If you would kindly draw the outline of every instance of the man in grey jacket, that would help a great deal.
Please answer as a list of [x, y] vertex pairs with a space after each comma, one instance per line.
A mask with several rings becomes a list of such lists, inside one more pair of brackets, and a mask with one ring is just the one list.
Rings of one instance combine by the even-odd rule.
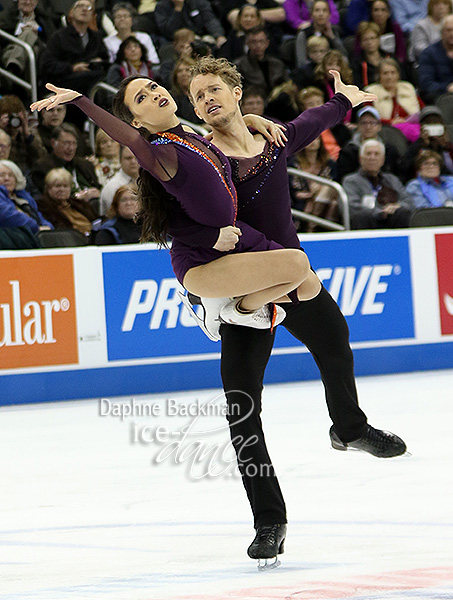
[[351, 229], [358, 229], [395, 228], [408, 227], [411, 214], [414, 209], [411, 197], [407, 193], [401, 181], [394, 175], [381, 171], [385, 161], [385, 145], [377, 139], [371, 139], [364, 142], [360, 147], [359, 160], [361, 167], [358, 171], [345, 177], [343, 181], [343, 186], [348, 196], [351, 218]]

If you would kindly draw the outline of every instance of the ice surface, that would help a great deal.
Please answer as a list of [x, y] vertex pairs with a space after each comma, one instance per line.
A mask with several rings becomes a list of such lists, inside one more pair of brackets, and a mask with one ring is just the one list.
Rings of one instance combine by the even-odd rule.
[[[270, 451], [286, 499], [289, 521], [285, 552], [280, 568], [262, 574], [245, 552], [254, 535], [248, 502], [234, 466], [218, 390], [135, 398], [136, 404], [155, 412], [149, 417], [100, 415], [101, 410], [132, 406], [132, 399], [110, 399], [110, 404], [96, 400], [0, 408], [0, 598], [11, 600], [152, 600], [220, 600], [251, 599], [330, 600], [415, 600], [453, 599], [453, 494], [452, 473], [453, 371], [438, 371], [358, 379], [361, 403], [372, 425], [393, 431], [404, 438], [412, 455], [386, 460], [358, 453], [330, 450], [328, 431], [330, 424], [320, 382], [266, 386], [264, 394], [263, 422]], [[207, 402], [215, 405], [214, 416], [189, 416], [172, 412], [202, 411]]]

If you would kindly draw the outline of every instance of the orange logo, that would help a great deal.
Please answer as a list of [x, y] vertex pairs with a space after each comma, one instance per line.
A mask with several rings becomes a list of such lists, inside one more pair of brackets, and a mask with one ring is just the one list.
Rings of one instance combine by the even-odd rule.
[[74, 284], [73, 259], [71, 255], [23, 257], [0, 259], [0, 369], [38, 366], [72, 364], [78, 362], [78, 352]]

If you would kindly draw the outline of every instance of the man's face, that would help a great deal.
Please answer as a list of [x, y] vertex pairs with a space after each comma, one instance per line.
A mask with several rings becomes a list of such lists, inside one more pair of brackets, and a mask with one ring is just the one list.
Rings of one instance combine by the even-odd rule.
[[249, 34], [247, 37], [247, 44], [249, 48], [250, 54], [252, 56], [258, 60], [262, 60], [264, 57], [267, 49], [269, 45], [269, 40], [264, 32], [253, 34]]
[[66, 106], [60, 105], [53, 108], [46, 110], [41, 111], [41, 116], [43, 124], [48, 127], [55, 127], [60, 126], [63, 122], [65, 118], [66, 114]]
[[367, 147], [364, 152], [360, 157], [360, 163], [362, 167], [365, 171], [373, 174], [377, 174], [380, 170], [384, 164], [385, 160], [385, 155], [380, 146], [374, 144]]
[[52, 139], [51, 144], [54, 152], [57, 157], [67, 162], [72, 161], [76, 153], [77, 149], [77, 138], [70, 133], [65, 132], [61, 132], [57, 140]]
[[38, 1], [39, 0], [18, 0], [18, 9], [25, 15], [32, 14], [35, 9], [37, 5]]
[[453, 46], [453, 16], [450, 16], [445, 19], [443, 28], [441, 33], [443, 44], [452, 49]]
[[123, 170], [126, 174], [134, 179], [138, 178], [139, 170], [139, 166], [137, 160], [134, 155], [128, 147], [123, 149], [121, 157], [121, 166]]
[[381, 130], [382, 126], [380, 121], [375, 118], [371, 113], [366, 113], [358, 120], [358, 130], [362, 141], [369, 139], [376, 138]]
[[93, 8], [92, 4], [87, 0], [80, 0], [73, 6], [72, 13], [72, 17], [75, 21], [88, 24], [91, 21]]
[[238, 111], [238, 104], [243, 92], [239, 87], [231, 88], [217, 75], [209, 74], [207, 75], [198, 75], [191, 80], [190, 91], [195, 107], [196, 112], [200, 118], [208, 124], [214, 127], [221, 127], [227, 124]]
[[263, 98], [259, 95], [250, 95], [243, 99], [241, 104], [241, 108], [242, 114], [255, 114], [263, 117], [265, 107]]

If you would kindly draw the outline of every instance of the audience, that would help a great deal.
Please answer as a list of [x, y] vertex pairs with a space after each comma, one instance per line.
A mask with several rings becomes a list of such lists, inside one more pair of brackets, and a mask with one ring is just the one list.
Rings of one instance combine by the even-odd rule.
[[141, 229], [140, 225], [135, 222], [134, 218], [139, 208], [137, 197], [137, 186], [134, 184], [128, 184], [120, 187], [115, 193], [110, 207], [107, 213], [108, 220], [101, 225], [95, 236], [95, 245], [131, 244], [140, 242]]
[[117, 173], [120, 168], [120, 145], [101, 129], [98, 129], [95, 137], [95, 153], [92, 159], [95, 169], [97, 180], [103, 188], [109, 180]]
[[[299, 31], [309, 28], [312, 24], [312, 19], [314, 19], [314, 4], [316, 3], [305, 2], [305, 0], [285, 0], [284, 5], [286, 16], [286, 20], [292, 29]], [[338, 10], [333, 0], [326, 0], [326, 4], [328, 5], [328, 18], [330, 23], [334, 25], [338, 25], [340, 20]]]
[[147, 51], [144, 45], [134, 36], [130, 36], [120, 44], [116, 58], [115, 63], [109, 68], [106, 79], [107, 83], [118, 88], [122, 80], [132, 75], [142, 75], [146, 77], [154, 77], [151, 64], [148, 60]]
[[416, 208], [428, 208], [446, 206], [453, 206], [453, 176], [449, 175], [445, 176], [440, 174], [442, 165], [442, 157], [437, 153], [430, 150], [422, 150], [416, 158], [415, 164], [417, 173], [417, 178], [412, 180], [407, 184], [406, 189], [407, 193], [411, 196]]
[[359, 155], [360, 169], [356, 172], [345, 177], [343, 181], [343, 186], [347, 194], [350, 211], [351, 229], [397, 228], [408, 227], [410, 218], [413, 211], [413, 202], [400, 180], [395, 175], [381, 171], [385, 161], [385, 147], [379, 140], [369, 139], [362, 144]]
[[376, 23], [366, 22], [361, 22], [357, 30], [357, 39], [359, 43], [359, 48], [360, 54], [353, 59], [352, 66], [354, 84], [362, 89], [366, 86], [373, 83], [377, 83], [379, 79], [379, 66], [384, 57], [389, 56], [380, 48], [380, 32], [379, 27]]
[[441, 25], [443, 20], [452, 10], [452, 5], [451, 0], [429, 0], [428, 4], [426, 17], [417, 22], [410, 36], [409, 55], [409, 59], [414, 63], [418, 62], [418, 58], [422, 51], [430, 45], [440, 41], [441, 37]]
[[398, 23], [392, 18], [390, 5], [388, 0], [371, 0], [370, 5], [370, 21], [378, 25], [380, 36], [380, 48], [387, 54], [393, 55], [399, 62], [402, 66], [407, 60], [406, 42], [403, 31]]
[[195, 114], [194, 107], [190, 99], [190, 95], [189, 86], [191, 78], [190, 73], [191, 67], [195, 64], [194, 60], [188, 57], [178, 59], [172, 75], [172, 80], [171, 93], [176, 102], [178, 109], [176, 113], [179, 118], [187, 120], [192, 123], [202, 123], [202, 120]]
[[420, 94], [424, 102], [428, 104], [434, 103], [441, 94], [453, 92], [453, 15], [449, 15], [442, 20], [441, 29], [441, 40], [430, 45], [426, 49], [422, 51], [419, 57], [418, 77], [419, 81]]
[[245, 36], [248, 31], [257, 27], [264, 26], [264, 20], [259, 9], [251, 4], [244, 4], [239, 11], [234, 26], [228, 35], [225, 44], [219, 49], [218, 56], [226, 58], [232, 62], [243, 55], [247, 52], [245, 41]]
[[265, 115], [266, 103], [266, 96], [262, 89], [258, 87], [254, 86], [250, 86], [245, 88], [242, 95], [241, 104], [241, 110], [243, 115], [248, 114], [255, 114], [261, 116]]
[[45, 219], [38, 209], [36, 202], [30, 194], [25, 190], [26, 184], [26, 179], [19, 167], [14, 162], [7, 160], [0, 160], [0, 227], [7, 227], [11, 228], [22, 227], [27, 227], [32, 233], [36, 233], [41, 230], [49, 229], [53, 229], [53, 225]]
[[[51, 138], [53, 129], [61, 125], [65, 122], [67, 111], [66, 105], [58, 105], [58, 106], [41, 111], [40, 111], [38, 116], [39, 122], [37, 130], [40, 137], [48, 153], [52, 152]], [[90, 154], [89, 148], [81, 131], [73, 125], [76, 131], [78, 141], [77, 152], [77, 156], [84, 156]]]
[[99, 216], [92, 206], [88, 203], [78, 198], [72, 194], [72, 176], [70, 172], [63, 168], [50, 169], [45, 178], [44, 192], [38, 203], [39, 208], [46, 219], [57, 229], [74, 229], [86, 235], [90, 235], [92, 228], [92, 222], [96, 220]]
[[135, 13], [135, 8], [129, 3], [125, 2], [121, 2], [114, 5], [112, 11], [112, 17], [116, 32], [104, 38], [104, 43], [108, 51], [110, 64], [115, 62], [121, 43], [131, 36], [135, 36], [138, 41], [146, 48], [148, 60], [154, 65], [160, 64], [159, 58], [151, 36], [147, 33], [139, 31], [132, 31], [133, 17]]
[[139, 165], [133, 153], [128, 147], [122, 146], [120, 149], [120, 163], [121, 167], [119, 170], [104, 187], [101, 193], [100, 208], [100, 214], [105, 215], [111, 206], [115, 193], [121, 186], [136, 182], [139, 174]]

